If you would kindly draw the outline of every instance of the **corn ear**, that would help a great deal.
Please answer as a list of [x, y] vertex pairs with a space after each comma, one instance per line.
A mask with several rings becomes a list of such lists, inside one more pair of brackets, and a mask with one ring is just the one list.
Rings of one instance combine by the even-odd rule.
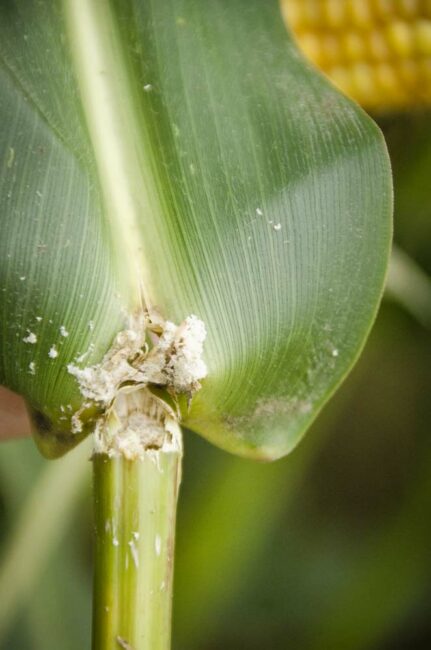
[[283, 13], [287, 24], [297, 39], [298, 44], [306, 56], [330, 78], [338, 88], [367, 108], [377, 110], [402, 109], [431, 104], [431, 3], [427, 0], [282, 0]]

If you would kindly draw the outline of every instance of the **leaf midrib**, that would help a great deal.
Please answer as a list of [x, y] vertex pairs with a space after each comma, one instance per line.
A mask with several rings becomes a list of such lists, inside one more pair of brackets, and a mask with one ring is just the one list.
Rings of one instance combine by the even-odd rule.
[[113, 246], [120, 261], [121, 274], [133, 307], [138, 308], [152, 303], [150, 270], [145, 258], [142, 226], [148, 222], [157, 223], [158, 229], [164, 226], [162, 199], [154, 174], [153, 152], [142, 114], [142, 108], [136, 95], [132, 70], [127, 63], [127, 58], [115, 18], [108, 2], [102, 0], [98, 3], [88, 0], [64, 0], [66, 23], [72, 62], [78, 82], [79, 91], [104, 199], [104, 212], [110, 228]]

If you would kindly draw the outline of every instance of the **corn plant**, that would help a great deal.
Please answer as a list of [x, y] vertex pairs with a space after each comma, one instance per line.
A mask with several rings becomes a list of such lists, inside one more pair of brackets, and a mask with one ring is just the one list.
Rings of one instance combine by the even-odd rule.
[[95, 554], [93, 649], [166, 650], [169, 646], [176, 501], [181, 474], [182, 428], [187, 428], [229, 452], [260, 460], [274, 460], [290, 452], [356, 361], [374, 319], [383, 288], [391, 236], [391, 177], [386, 149], [380, 131], [360, 108], [343, 96], [304, 60], [284, 25], [276, 0], [126, 0], [10, 0], [0, 6], [0, 77], [1, 339], [0, 382], [26, 397], [38, 447], [48, 459], [61, 456], [91, 434], [94, 438]]

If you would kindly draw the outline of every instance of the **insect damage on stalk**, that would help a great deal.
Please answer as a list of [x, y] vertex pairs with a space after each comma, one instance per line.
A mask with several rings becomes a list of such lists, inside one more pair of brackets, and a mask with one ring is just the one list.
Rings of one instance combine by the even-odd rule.
[[[202, 355], [206, 331], [204, 323], [192, 314], [178, 326], [169, 321], [164, 321], [156, 313], [143, 313], [130, 317], [127, 329], [118, 333], [111, 348], [99, 364], [82, 368], [73, 364], [68, 364], [68, 372], [76, 378], [85, 401], [83, 407], [72, 416], [72, 429], [75, 434], [82, 431], [83, 424], [80, 415], [92, 403], [96, 403], [101, 409], [102, 414], [97, 421], [95, 427], [96, 452], [114, 455], [120, 453], [130, 458], [137, 456], [144, 450], [180, 445], [178, 432], [179, 410], [174, 407], [177, 395], [185, 394], [189, 400], [200, 387], [200, 381], [208, 374]], [[173, 400], [174, 406], [169, 405], [166, 400], [153, 394], [148, 387], [162, 387]]]

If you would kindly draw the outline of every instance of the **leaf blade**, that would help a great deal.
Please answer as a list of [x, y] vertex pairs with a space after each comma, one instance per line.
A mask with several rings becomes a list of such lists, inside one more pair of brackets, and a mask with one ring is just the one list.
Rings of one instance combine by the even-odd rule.
[[[272, 458], [288, 453], [354, 363], [371, 326], [382, 291], [390, 241], [391, 185], [388, 159], [380, 133], [360, 109], [341, 96], [301, 58], [283, 26], [276, 2], [218, 1], [204, 7], [195, 0], [140, 3], [132, 0], [100, 5], [107, 20], [116, 25], [124, 59], [118, 74], [125, 77], [138, 149], [133, 164], [138, 179], [145, 177], [141, 191], [134, 186], [136, 241], [141, 250], [140, 267], [146, 306], [157, 307], [165, 318], [179, 322], [192, 312], [205, 321], [208, 333], [205, 353], [209, 374], [183, 423], [225, 449], [244, 455]], [[103, 253], [116, 261], [104, 265], [108, 283], [106, 303], [122, 287], [116, 306], [105, 306], [103, 319], [119, 323], [119, 308], [137, 303], [134, 277], [123, 277], [117, 263], [127, 252], [104, 219], [109, 209], [106, 189], [99, 190], [100, 164], [96, 156], [88, 165], [88, 176], [96, 188], [101, 214], [94, 226], [106, 234]], [[83, 75], [72, 54], [79, 49], [79, 11], [72, 37], [76, 39], [66, 66]], [[109, 333], [113, 336], [115, 327], [108, 327], [98, 349], [99, 359]], [[63, 372], [61, 389], [52, 394], [53, 403], [70, 380]], [[89, 98], [76, 90], [85, 116]], [[88, 276], [89, 262], [78, 268], [78, 277]], [[151, 187], [154, 202], [145, 201], [146, 187]], [[115, 206], [116, 220], [121, 221], [121, 206]], [[77, 310], [76, 295], [69, 303], [72, 310]], [[90, 125], [89, 132], [94, 154], [96, 148]], [[66, 32], [71, 43], [70, 25], [66, 19]], [[92, 244], [83, 244], [88, 255]]]

